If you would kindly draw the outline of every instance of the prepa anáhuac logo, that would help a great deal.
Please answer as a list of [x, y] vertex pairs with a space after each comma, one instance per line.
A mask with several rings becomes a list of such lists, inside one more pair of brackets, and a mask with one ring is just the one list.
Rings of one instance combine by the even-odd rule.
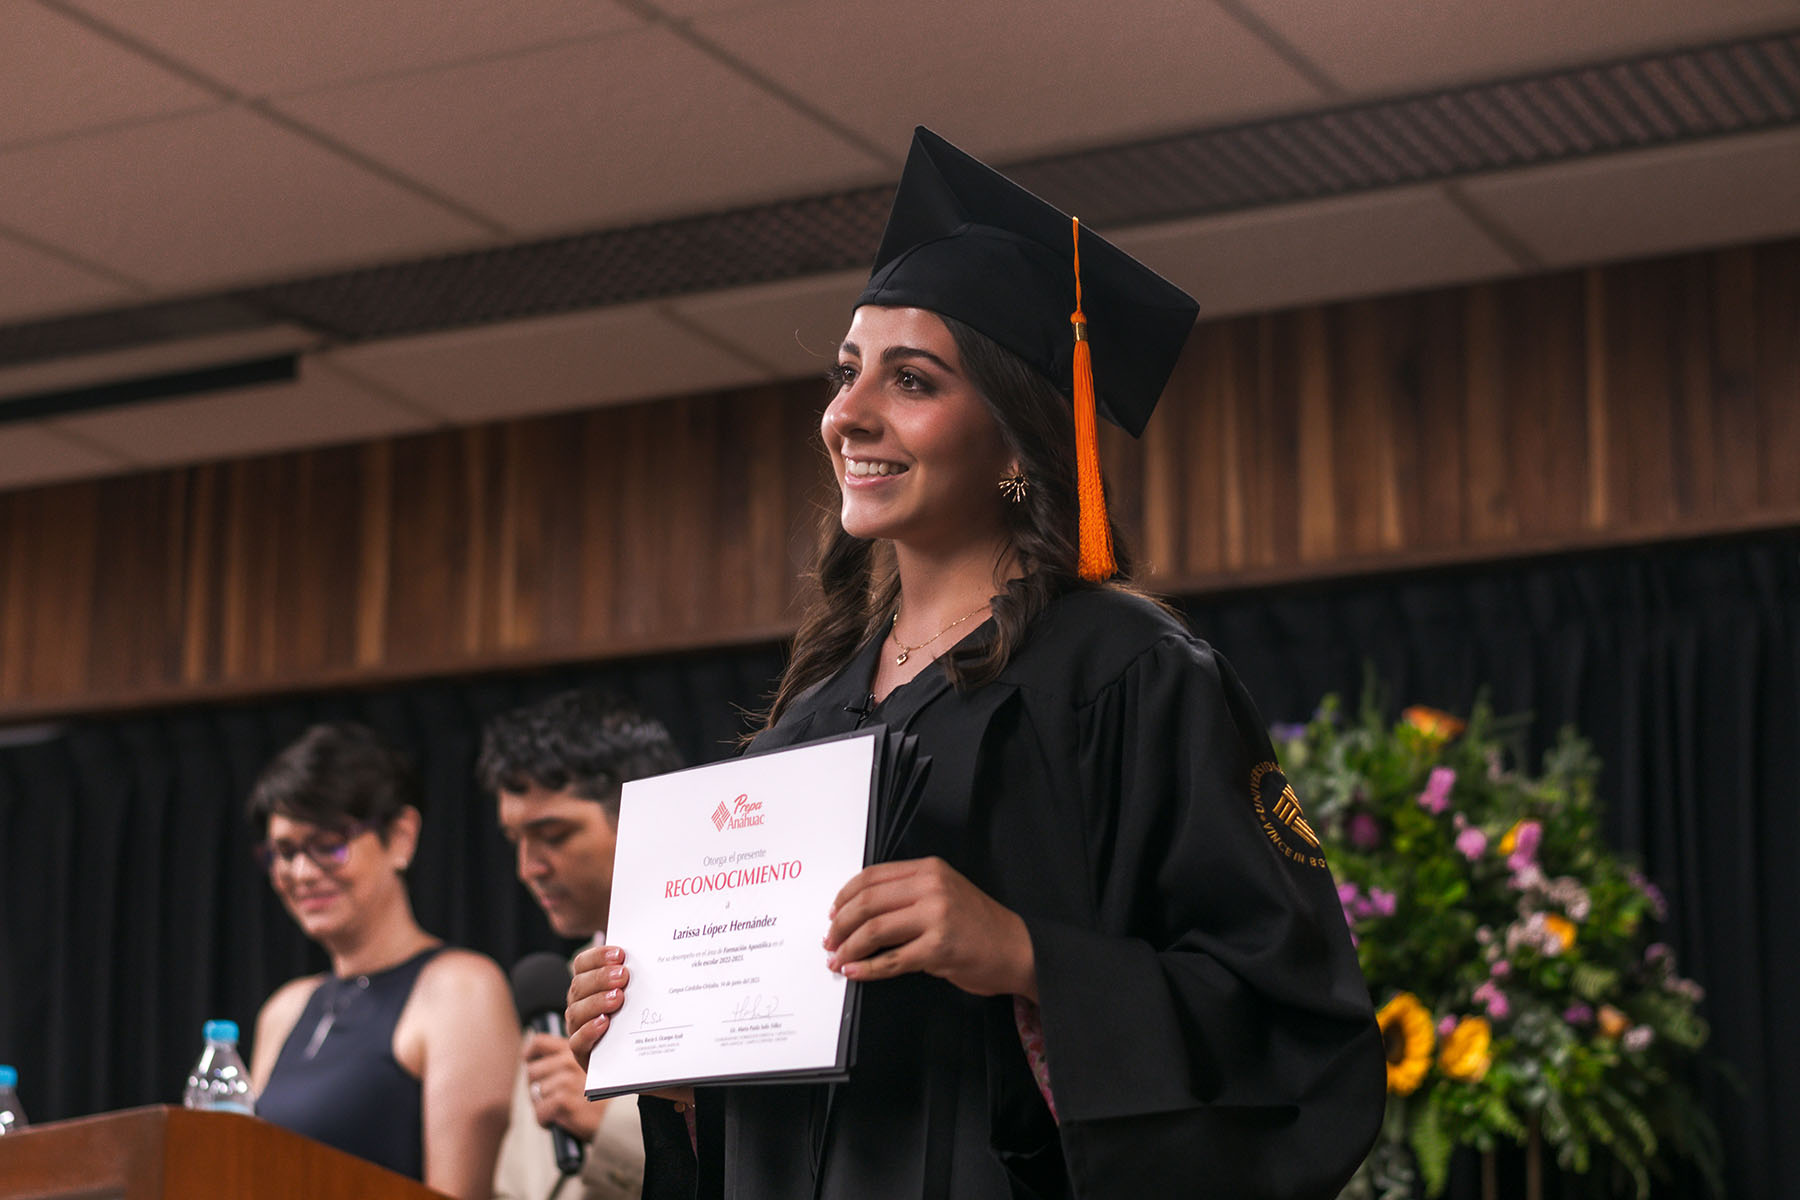
[[751, 800], [747, 794], [740, 794], [728, 805], [722, 801], [712, 812], [711, 819], [717, 829], [722, 832], [727, 829], [740, 829], [764, 824], [764, 807], [762, 802]]

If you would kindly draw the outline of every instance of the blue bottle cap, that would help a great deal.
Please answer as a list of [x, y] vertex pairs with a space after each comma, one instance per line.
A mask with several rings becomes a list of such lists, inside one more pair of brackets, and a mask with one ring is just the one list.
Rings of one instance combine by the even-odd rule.
[[17, 1083], [17, 1072], [15, 1068], [9, 1065], [0, 1065], [0, 1087], [7, 1088], [15, 1087]]
[[203, 1036], [210, 1041], [222, 1041], [236, 1043], [239, 1037], [239, 1027], [234, 1021], [216, 1019], [205, 1022], [203, 1029]]

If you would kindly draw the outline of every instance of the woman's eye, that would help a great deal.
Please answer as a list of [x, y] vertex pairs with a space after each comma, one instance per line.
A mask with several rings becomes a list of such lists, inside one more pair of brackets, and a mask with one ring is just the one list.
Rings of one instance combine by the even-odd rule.
[[902, 368], [897, 374], [896, 379], [903, 388], [912, 389], [922, 389], [925, 385], [925, 381], [917, 372], [910, 369]]
[[856, 377], [856, 368], [850, 364], [840, 363], [828, 369], [825, 373], [826, 380], [836, 389], [840, 390], [850, 385]]

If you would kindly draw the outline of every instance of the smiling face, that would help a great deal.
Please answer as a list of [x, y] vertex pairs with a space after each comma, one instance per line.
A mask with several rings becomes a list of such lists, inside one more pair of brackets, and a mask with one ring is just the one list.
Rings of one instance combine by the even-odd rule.
[[560, 936], [586, 938], [604, 929], [608, 920], [617, 824], [601, 803], [575, 795], [571, 790], [551, 791], [535, 786], [524, 792], [502, 791], [498, 794], [499, 822], [503, 833], [515, 847], [517, 873]]
[[839, 388], [822, 416], [821, 433], [841, 490], [841, 522], [854, 537], [887, 539], [912, 548], [940, 554], [1006, 537], [999, 483], [1015, 466], [1000, 425], [964, 371], [954, 339], [942, 320], [926, 310], [865, 305], [857, 310], [840, 351], [835, 376]]
[[339, 830], [274, 813], [267, 822], [267, 842], [276, 849], [270, 868], [270, 882], [292, 917], [308, 937], [327, 945], [351, 937], [366, 927], [390, 904], [406, 902], [402, 870], [410, 862], [416, 843], [418, 824], [417, 811], [408, 807], [390, 825], [385, 842], [373, 829], [361, 828], [346, 836]]

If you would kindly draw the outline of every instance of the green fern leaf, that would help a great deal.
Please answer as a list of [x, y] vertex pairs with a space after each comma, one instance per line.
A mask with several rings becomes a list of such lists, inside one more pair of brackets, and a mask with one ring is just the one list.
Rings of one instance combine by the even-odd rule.
[[1449, 1165], [1455, 1143], [1444, 1126], [1442, 1114], [1438, 1104], [1429, 1098], [1412, 1125], [1409, 1139], [1425, 1183], [1427, 1195], [1436, 1197], [1447, 1187]]

